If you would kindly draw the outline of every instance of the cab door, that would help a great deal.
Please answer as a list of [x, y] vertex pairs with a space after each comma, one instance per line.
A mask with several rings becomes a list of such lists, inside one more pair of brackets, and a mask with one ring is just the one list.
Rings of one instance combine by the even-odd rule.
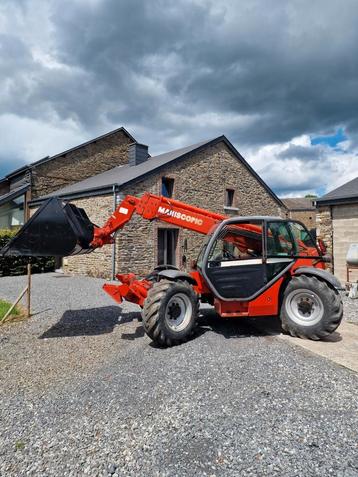
[[222, 300], [249, 299], [259, 293], [266, 285], [266, 276], [263, 253], [264, 247], [264, 225], [262, 220], [241, 220], [230, 219], [222, 224], [213, 235], [207, 247], [204, 259], [204, 268], [203, 273], [206, 280], [213, 291]]

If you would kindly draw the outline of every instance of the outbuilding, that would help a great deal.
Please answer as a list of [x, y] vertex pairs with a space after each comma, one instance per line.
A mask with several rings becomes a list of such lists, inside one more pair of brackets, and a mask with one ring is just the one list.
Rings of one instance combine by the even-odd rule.
[[283, 198], [281, 199], [287, 208], [288, 210], [288, 217], [294, 220], [300, 221], [311, 231], [315, 230], [316, 226], [316, 203], [314, 197], [300, 197], [298, 198]]
[[[317, 235], [324, 240], [332, 257], [332, 270], [337, 277], [342, 281], [346, 281], [347, 277], [346, 258], [348, 250], [351, 244], [358, 244], [358, 177], [322, 196], [317, 201]], [[350, 281], [354, 281], [358, 280], [358, 270], [352, 270], [350, 273]]]

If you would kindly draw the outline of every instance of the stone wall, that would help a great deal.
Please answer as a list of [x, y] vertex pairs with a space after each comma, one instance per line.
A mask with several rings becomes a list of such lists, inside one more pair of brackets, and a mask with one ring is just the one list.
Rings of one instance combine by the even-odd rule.
[[317, 237], [323, 240], [327, 248], [327, 254], [331, 255], [332, 259], [332, 262], [329, 266], [327, 263], [327, 269], [333, 271], [334, 266], [333, 259], [333, 228], [331, 206], [319, 206], [317, 211], [316, 218], [316, 223]]
[[293, 219], [293, 220], [297, 220], [303, 223], [308, 229], [309, 230], [316, 228], [316, 210], [307, 210], [299, 211], [293, 210], [289, 212], [289, 217]]
[[[112, 264], [111, 260], [112, 254], [112, 245], [108, 245], [94, 251], [90, 254], [87, 254], [64, 258], [63, 265], [65, 272], [78, 275], [87, 275], [95, 277], [100, 277], [107, 278], [111, 276], [111, 268]], [[103, 224], [104, 220], [110, 216], [113, 210], [113, 196], [99, 196], [90, 198], [80, 199], [72, 202], [84, 209], [92, 222], [99, 225]]]
[[47, 162], [35, 166], [32, 171], [32, 200], [43, 196], [67, 186], [106, 171], [118, 165], [122, 165], [128, 162], [127, 153], [128, 145], [133, 141], [121, 130], [97, 140]]
[[[127, 186], [120, 191], [122, 197], [128, 194], [140, 196], [146, 191], [156, 194], [161, 193], [161, 180], [163, 176], [174, 178], [174, 198], [191, 204], [223, 214], [229, 212], [224, 209], [225, 189], [230, 188], [235, 190], [235, 215], [286, 215], [286, 209], [281, 209], [279, 205], [263, 186], [231, 152], [223, 142], [192, 154], [188, 158], [168, 166], [159, 172], [153, 173], [142, 180]], [[143, 277], [157, 265], [157, 236], [159, 227], [170, 228], [170, 225], [159, 222], [150, 222], [135, 215], [118, 235], [116, 242], [116, 272], [124, 272], [134, 271]], [[87, 274], [106, 277], [110, 277], [112, 246], [106, 246], [92, 254], [68, 258], [65, 270], [74, 274]], [[204, 236], [179, 228], [177, 252], [177, 265], [188, 269], [191, 260], [197, 257]], [[91, 220], [100, 225], [109, 217], [113, 206], [113, 197], [109, 195], [72, 201], [77, 205], [85, 208]], [[186, 267], [182, 266], [183, 246], [186, 238], [188, 249], [186, 253]]]

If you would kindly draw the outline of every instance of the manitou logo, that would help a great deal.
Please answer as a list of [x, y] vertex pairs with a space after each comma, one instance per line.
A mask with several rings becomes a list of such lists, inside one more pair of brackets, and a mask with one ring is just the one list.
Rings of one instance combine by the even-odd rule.
[[203, 220], [183, 213], [181, 213], [161, 206], [157, 209], [159, 213], [165, 215], [182, 220], [186, 222], [194, 224], [200, 226], [203, 224]]

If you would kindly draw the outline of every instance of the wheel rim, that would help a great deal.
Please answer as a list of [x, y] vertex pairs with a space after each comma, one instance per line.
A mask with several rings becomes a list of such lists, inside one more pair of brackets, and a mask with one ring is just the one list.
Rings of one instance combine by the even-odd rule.
[[302, 326], [311, 326], [316, 324], [323, 318], [324, 308], [321, 298], [316, 293], [311, 290], [305, 289], [293, 290], [286, 298], [285, 303], [286, 311], [291, 320]]
[[168, 327], [172, 330], [177, 332], [181, 331], [186, 328], [189, 323], [191, 319], [193, 309], [191, 301], [187, 295], [183, 293], [179, 293], [172, 296], [168, 302], [166, 306], [165, 317]]

